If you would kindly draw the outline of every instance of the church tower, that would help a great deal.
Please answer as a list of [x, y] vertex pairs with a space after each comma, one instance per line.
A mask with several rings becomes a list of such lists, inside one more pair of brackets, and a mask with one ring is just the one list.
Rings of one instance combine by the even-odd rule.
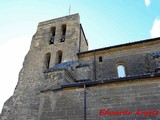
[[[64, 70], [62, 69], [56, 72], [53, 71], [54, 68], [69, 65], [73, 62], [78, 60], [77, 53], [88, 50], [88, 45], [82, 27], [80, 23], [80, 19], [79, 14], [75, 14], [63, 17], [42, 22], [39, 23], [37, 30], [35, 34], [32, 39], [30, 49], [24, 60], [23, 67], [19, 74], [19, 79], [13, 95], [5, 102], [0, 119], [1, 120], [38, 120], [38, 114], [40, 102], [40, 91], [55, 86], [59, 84], [63, 84], [65, 78], [64, 77]], [[73, 81], [66, 81], [69, 82], [75, 82]], [[50, 79], [52, 76], [52, 80]], [[50, 73], [51, 69], [52, 72]]]
[[[80, 22], [79, 14], [75, 14], [55, 19], [42, 22], [40, 22], [36, 32], [32, 39], [30, 49], [25, 58], [22, 69], [19, 74], [19, 79], [13, 95], [5, 102], [2, 112], [0, 116], [0, 120], [100, 120], [105, 119], [109, 120], [118, 119], [138, 119], [159, 119], [160, 105], [160, 96], [159, 92], [160, 88], [160, 38], [156, 38], [107, 47], [88, 51], [88, 44]], [[138, 114], [143, 112], [155, 113], [154, 115], [148, 114]], [[127, 113], [122, 115], [121, 113]]]
[[80, 52], [88, 50], [88, 46], [82, 27], [80, 23], [80, 19], [78, 14], [73, 14], [75, 15], [72, 15], [55, 19], [39, 23], [38, 28], [36, 33], [33, 37], [33, 40], [31, 46], [31, 50], [37, 50], [45, 52], [45, 59], [47, 59], [44, 64], [44, 70], [46, 66], [47, 69], [48, 68], [54, 65], [59, 64], [64, 62], [69, 61], [77, 60], [77, 53]]

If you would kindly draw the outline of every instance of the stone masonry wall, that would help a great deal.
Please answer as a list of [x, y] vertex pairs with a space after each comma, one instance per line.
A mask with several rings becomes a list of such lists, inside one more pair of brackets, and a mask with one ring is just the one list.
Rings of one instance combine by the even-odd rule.
[[84, 28], [81, 28], [81, 43], [80, 52], [85, 51], [89, 50], [88, 49], [88, 44], [82, 29]]
[[[77, 60], [77, 56], [76, 54], [78, 51], [79, 45], [78, 47], [79, 41], [78, 43], [79, 35], [79, 17], [78, 13], [73, 15], [67, 16], [43, 22], [39, 24], [35, 35], [33, 36], [31, 46], [29, 51], [25, 58], [23, 65], [23, 67], [19, 74], [19, 79], [13, 95], [5, 103], [2, 112], [0, 116], [0, 120], [37, 120], [38, 118], [38, 113], [40, 97], [40, 91], [43, 90], [50, 88], [48, 87], [53, 87], [58, 82], [54, 82], [59, 78], [64, 78], [61, 73], [56, 73], [60, 75], [55, 81], [51, 81], [47, 79], [44, 73], [45, 68], [44, 70], [45, 63], [44, 65], [45, 56], [47, 53], [51, 53], [50, 63], [49, 67], [54, 66], [55, 64], [57, 52], [58, 50], [62, 50], [63, 54], [62, 58], [62, 62], [67, 61]], [[52, 26], [56, 26], [56, 35], [55, 44], [49, 44], [50, 36], [50, 30]], [[67, 24], [66, 38], [65, 42], [60, 42], [61, 29], [61, 25], [64, 25], [62, 24]]]
[[[86, 54], [79, 55], [80, 60], [84, 62], [93, 62], [92, 67], [95, 68], [95, 64], [96, 64], [96, 68], [94, 72], [94, 69], [91, 70], [92, 75], [91, 79], [94, 80], [95, 71], [96, 71], [97, 80], [104, 80], [118, 77], [117, 72], [117, 65], [120, 64], [124, 65], [125, 69], [126, 76], [131, 76], [145, 74], [154, 72], [154, 60], [152, 61], [147, 61], [147, 58], [149, 53], [158, 52], [160, 51], [160, 42], [155, 42], [150, 43], [146, 43], [138, 45], [127, 46], [116, 48], [106, 50], [96, 51], [95, 54], [96, 63], [94, 64], [94, 52]], [[99, 62], [99, 57], [102, 57], [102, 62]], [[144, 45], [145, 44], [147, 45]]]
[[[151, 114], [147, 114], [148, 113], [146, 111], [157, 111], [160, 113], [160, 96], [158, 93], [160, 92], [160, 79], [158, 78], [150, 79], [131, 81], [105, 84], [92, 87], [87, 87], [86, 90], [86, 94], [87, 116], [87, 120], [140, 120], [144, 119], [145, 120], [157, 120], [160, 116], [160, 115]], [[42, 120], [84, 120], [83, 116], [84, 116], [83, 104], [84, 94], [84, 89], [82, 88], [72, 88], [74, 89], [69, 89], [52, 92], [53, 91], [41, 93], [41, 96], [39, 112], [39, 119]], [[110, 112], [129, 110], [127, 111], [133, 112], [129, 115], [113, 115], [109, 114], [103, 115], [104, 112], [103, 112], [99, 110], [107, 110], [108, 108]], [[139, 111], [144, 111], [146, 112], [146, 114], [140, 113]]]
[[[146, 42], [129, 46], [122, 45], [124, 46], [97, 52], [95, 54], [96, 64], [94, 62], [94, 53], [84, 54], [81, 56], [77, 56], [79, 49], [79, 30], [80, 22], [78, 13], [73, 15], [67, 16], [39, 23], [36, 33], [33, 37], [29, 52], [27, 54], [24, 61], [23, 66], [19, 74], [18, 82], [13, 95], [5, 102], [2, 112], [0, 116], [0, 120], [83, 120], [83, 109], [84, 89], [80, 87], [64, 89], [52, 92], [41, 92], [52, 88], [56, 88], [63, 84], [76, 83], [74, 78], [78, 78], [80, 80], [87, 79], [91, 80], [104, 80], [108, 78], [113, 78], [117, 77], [116, 65], [120, 62], [124, 62], [126, 69], [126, 75], [129, 76], [148, 73], [143, 69], [145, 65], [152, 66], [145, 62], [146, 55], [153, 52], [160, 51], [160, 42], [156, 40], [157, 41]], [[99, 116], [100, 109], [120, 110], [124, 110], [128, 109], [134, 113], [137, 110], [160, 110], [160, 82], [159, 78], [152, 78], [148, 79], [124, 82], [103, 84], [91, 87], [87, 87], [86, 91], [87, 95], [87, 120], [122, 119], [141, 119], [155, 119], [159, 117], [153, 116], [144, 117], [139, 115], [137, 117], [133, 114], [129, 116]], [[70, 61], [82, 63], [77, 67], [70, 68], [74, 75], [66, 72], [68, 68], [57, 71], [53, 71], [47, 75], [43, 72], [59, 63], [62, 64]], [[51, 27], [56, 27], [55, 40], [55, 44], [48, 44], [51, 36]], [[60, 41], [62, 34], [62, 28], [63, 23], [67, 26], [65, 40], [64, 42]], [[89, 49], [86, 42], [85, 43], [84, 35], [82, 35], [82, 51]], [[62, 56], [57, 57], [58, 51], [62, 51]], [[103, 59], [103, 62], [99, 63], [99, 59], [100, 55]], [[62, 60], [58, 63], [57, 62], [57, 58]], [[95, 72], [96, 70], [97, 78], [95, 79]]]

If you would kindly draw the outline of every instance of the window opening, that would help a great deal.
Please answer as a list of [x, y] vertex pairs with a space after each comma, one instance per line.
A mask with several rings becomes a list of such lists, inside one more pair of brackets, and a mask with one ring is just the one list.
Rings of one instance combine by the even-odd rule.
[[126, 76], [125, 71], [125, 67], [122, 65], [118, 65], [117, 67], [118, 77], [125, 77]]
[[62, 25], [62, 31], [61, 42], [64, 42], [65, 41], [66, 29], [66, 25]]
[[99, 62], [103, 62], [102, 56], [99, 57]]
[[54, 44], [55, 35], [56, 27], [52, 27], [51, 30], [52, 35], [50, 39], [50, 44]]
[[57, 52], [57, 64], [60, 64], [62, 61], [62, 51], [61, 50]]
[[45, 68], [48, 69], [50, 64], [51, 53], [47, 53], [45, 56], [45, 62], [44, 60], [45, 64]]

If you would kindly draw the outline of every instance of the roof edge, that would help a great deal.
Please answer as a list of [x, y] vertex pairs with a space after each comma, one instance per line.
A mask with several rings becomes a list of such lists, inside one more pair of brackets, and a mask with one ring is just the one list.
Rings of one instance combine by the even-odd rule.
[[105, 80], [89, 81], [85, 82], [81, 82], [68, 84], [62, 85], [58, 87], [51, 88], [44, 90], [40, 91], [41, 93], [49, 91], [54, 91], [52, 92], [56, 91], [61, 90], [65, 88], [69, 88], [80, 87], [84, 87], [84, 85], [89, 87], [92, 86], [103, 84], [110, 83], [122, 82], [127, 81], [134, 81], [138, 79], [138, 80], [142, 80], [148, 78], [160, 77], [160, 73], [152, 73], [147, 74], [144, 74], [135, 76], [131, 76], [120, 78], [116, 78]]
[[154, 41], [158, 41], [159, 40], [160, 42], [160, 37], [155, 37], [157, 38], [152, 38], [138, 41], [127, 43], [116, 45], [102, 48], [95, 49], [87, 51], [85, 51], [77, 53], [77, 55], [79, 55], [89, 53], [95, 52], [99, 51], [104, 50], [115, 48], [122, 47], [128, 45], [132, 45], [144, 43]]
[[40, 26], [48, 24], [50, 22], [52, 22], [56, 20], [67, 18], [69, 18], [73, 16], [77, 16], [80, 17], [79, 14], [80, 13], [76, 13], [74, 14], [68, 15], [60, 17], [55, 18], [53, 19], [47, 20], [40, 22], [39, 22], [38, 26]]

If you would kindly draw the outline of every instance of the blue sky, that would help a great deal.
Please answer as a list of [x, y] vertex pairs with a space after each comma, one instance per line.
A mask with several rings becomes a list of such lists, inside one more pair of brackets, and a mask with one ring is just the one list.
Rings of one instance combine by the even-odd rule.
[[1, 54], [0, 64], [1, 68], [0, 69], [1, 76], [0, 85], [0, 111], [3, 104], [5, 100], [9, 98], [13, 93], [13, 92], [18, 80], [18, 74], [22, 66], [23, 61], [26, 54], [29, 49], [30, 44], [32, 36], [36, 31], [37, 26], [39, 22], [59, 17], [69, 15], [69, 7], [71, 4], [71, 14], [78, 13], [80, 14], [81, 22], [89, 44], [89, 49], [93, 49], [126, 43], [160, 36], [160, 0], [13, 0], [1, 0], [0, 3], [0, 56]]

